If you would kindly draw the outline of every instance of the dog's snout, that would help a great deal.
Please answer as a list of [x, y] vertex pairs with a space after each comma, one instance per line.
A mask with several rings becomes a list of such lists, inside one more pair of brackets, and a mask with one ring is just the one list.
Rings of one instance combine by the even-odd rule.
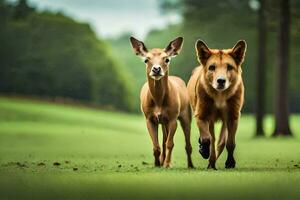
[[160, 72], [161, 71], [161, 67], [159, 66], [153, 66], [152, 68], [152, 72], [156, 73], [156, 74]]
[[226, 79], [224, 78], [219, 78], [218, 77], [217, 82], [220, 86], [224, 86], [226, 82]]

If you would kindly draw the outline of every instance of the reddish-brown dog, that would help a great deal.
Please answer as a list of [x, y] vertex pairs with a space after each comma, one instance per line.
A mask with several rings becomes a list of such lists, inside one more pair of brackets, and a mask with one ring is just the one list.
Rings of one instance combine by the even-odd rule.
[[[246, 42], [242, 40], [237, 42], [237, 44], [231, 49], [220, 50], [218, 49], [211, 49], [202, 41], [198, 40], [196, 43], [196, 50], [198, 59], [201, 65], [195, 69], [188, 83], [188, 89], [190, 98], [190, 102], [193, 109], [197, 124], [200, 132], [200, 136], [199, 140], [200, 146], [199, 153], [206, 159], [210, 158], [208, 168], [216, 169], [215, 164], [217, 159], [223, 151], [225, 144], [228, 152], [228, 156], [225, 165], [226, 168], [234, 168], [236, 163], [233, 154], [235, 147], [235, 137], [241, 110], [244, 100], [244, 87], [242, 79], [242, 72], [241, 65], [244, 59], [246, 50]], [[215, 144], [214, 123], [220, 119], [223, 121], [220, 137], [217, 146], [217, 152], [215, 152]]]
[[[155, 166], [159, 166], [170, 167], [172, 150], [174, 145], [173, 140], [174, 135], [177, 128], [177, 118], [180, 121], [185, 137], [187, 158], [188, 162], [188, 167], [192, 168], [193, 166], [191, 158], [192, 147], [190, 141], [190, 133], [191, 113], [189, 104], [187, 88], [183, 80], [174, 76], [169, 76], [169, 65], [172, 57], [175, 57], [180, 52], [183, 42], [183, 38], [181, 37], [175, 39], [164, 49], [160, 49], [156, 48], [148, 51], [143, 42], [142, 42], [132, 37], [130, 39], [134, 52], [144, 60], [146, 67], [147, 81], [142, 88], [140, 96], [141, 104], [141, 108], [146, 118], [147, 127], [153, 143], [153, 152], [155, 160]], [[158, 125], [162, 125], [163, 139], [162, 152], [158, 140]]]

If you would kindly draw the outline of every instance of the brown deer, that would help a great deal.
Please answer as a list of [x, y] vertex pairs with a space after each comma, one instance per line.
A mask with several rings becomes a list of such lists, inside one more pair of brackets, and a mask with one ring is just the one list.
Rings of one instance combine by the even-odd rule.
[[[178, 77], [173, 76], [169, 76], [169, 67], [171, 59], [172, 58], [179, 54], [183, 43], [183, 38], [179, 37], [174, 40], [164, 49], [155, 48], [148, 51], [144, 43], [132, 37], [131, 36], [130, 41], [134, 52], [144, 60], [146, 67], [147, 81], [142, 88], [140, 93], [141, 107], [146, 119], [147, 128], [153, 143], [153, 153], [155, 160], [155, 166], [170, 167], [172, 151], [174, 146], [173, 138], [177, 128], [177, 119], [180, 121], [185, 137], [188, 167], [193, 168], [191, 156], [192, 149], [190, 141], [191, 113], [187, 88], [183, 80]], [[158, 127], [160, 123], [162, 126], [163, 139], [162, 152], [159, 144], [158, 135]]]

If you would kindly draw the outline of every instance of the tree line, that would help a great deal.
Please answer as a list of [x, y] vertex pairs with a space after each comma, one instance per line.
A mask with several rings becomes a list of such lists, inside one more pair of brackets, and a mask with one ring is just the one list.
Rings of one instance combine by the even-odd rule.
[[6, 94], [14, 94], [35, 95], [43, 97], [52, 98], [60, 97], [74, 99], [86, 103], [91, 103], [102, 106], [127, 111], [133, 111], [132, 97], [132, 93], [128, 75], [121, 65], [116, 60], [112, 54], [108, 44], [104, 40], [98, 39], [88, 24], [83, 23], [79, 23], [61, 13], [43, 12], [39, 12], [29, 6], [25, 0], [21, 0], [15, 5], [9, 4], [2, 0], [0, 2], [0, 25], [1, 29], [0, 34], [0, 92]]

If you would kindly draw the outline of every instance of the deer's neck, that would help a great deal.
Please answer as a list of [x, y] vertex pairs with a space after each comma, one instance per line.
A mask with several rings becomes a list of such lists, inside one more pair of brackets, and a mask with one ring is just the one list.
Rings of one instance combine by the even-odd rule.
[[168, 81], [168, 76], [167, 74], [159, 80], [155, 80], [150, 77], [148, 77], [148, 82], [149, 90], [153, 99], [153, 100], [157, 106], [162, 106], [163, 103], [168, 94], [169, 90]]

